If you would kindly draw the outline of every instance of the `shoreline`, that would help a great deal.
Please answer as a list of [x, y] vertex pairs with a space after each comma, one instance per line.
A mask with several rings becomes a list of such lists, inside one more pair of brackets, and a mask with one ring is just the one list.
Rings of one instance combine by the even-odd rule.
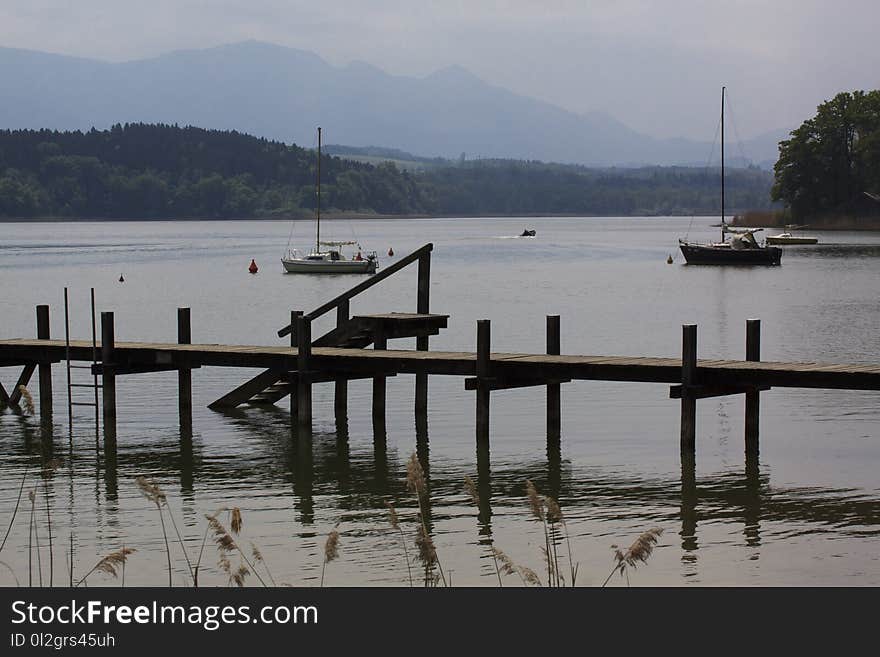
[[[232, 218], [200, 217], [173, 218], [165, 217], [134, 218], [78, 217], [48, 216], [50, 217], [0, 217], [0, 224], [73, 223], [93, 223], [116, 222], [122, 223], [145, 222], [248, 222], [252, 221], [297, 222], [313, 222], [315, 217], [236, 217]], [[332, 213], [322, 214], [321, 219], [325, 221], [367, 220], [375, 219], [384, 221], [391, 220], [441, 219], [527, 219], [558, 218], [609, 218], [610, 215], [588, 215], [581, 213], [564, 213], [498, 214], [462, 214], [454, 215], [351, 213]], [[834, 220], [812, 222], [808, 224], [810, 229], [818, 231], [880, 231], [880, 218], [839, 218]], [[783, 229], [785, 225], [768, 219], [766, 216], [750, 217], [736, 215], [730, 223], [731, 226], [744, 227]], [[682, 218], [698, 216], [692, 214], [681, 215], [624, 215], [619, 218]], [[706, 214], [700, 216], [711, 217], [715, 215]]]

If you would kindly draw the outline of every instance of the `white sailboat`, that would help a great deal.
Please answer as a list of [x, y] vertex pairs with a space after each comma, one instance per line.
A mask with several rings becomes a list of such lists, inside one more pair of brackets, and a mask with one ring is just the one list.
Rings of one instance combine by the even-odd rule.
[[[365, 252], [356, 240], [341, 241], [321, 241], [320, 232], [321, 128], [318, 127], [317, 172], [316, 192], [317, 196], [316, 213], [316, 234], [314, 250], [308, 253], [302, 253], [295, 249], [288, 249], [286, 256], [281, 259], [286, 273], [323, 273], [346, 274], [350, 273], [371, 274], [376, 272], [378, 265], [378, 258], [375, 251]], [[353, 257], [346, 257], [343, 247], [357, 247], [357, 254]]]

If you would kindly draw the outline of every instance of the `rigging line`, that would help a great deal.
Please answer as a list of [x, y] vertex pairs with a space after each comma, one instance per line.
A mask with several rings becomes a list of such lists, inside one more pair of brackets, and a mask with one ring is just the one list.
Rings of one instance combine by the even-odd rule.
[[743, 149], [742, 141], [739, 135], [736, 121], [732, 109], [729, 98], [730, 94], [728, 93], [726, 97], [726, 101], [728, 113], [730, 116], [731, 125], [732, 125], [738, 149], [744, 165], [750, 164], [751, 162], [746, 156]]

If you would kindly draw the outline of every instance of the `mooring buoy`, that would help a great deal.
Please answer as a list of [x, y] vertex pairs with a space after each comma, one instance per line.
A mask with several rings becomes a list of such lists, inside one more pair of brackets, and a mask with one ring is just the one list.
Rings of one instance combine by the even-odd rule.
[[124, 278], [122, 274], [120, 274], [120, 276], [118, 280], [119, 283], [124, 282]]
[[251, 274], [255, 274], [258, 270], [258, 266], [256, 264], [254, 259], [253, 258], [249, 266], [248, 270]]

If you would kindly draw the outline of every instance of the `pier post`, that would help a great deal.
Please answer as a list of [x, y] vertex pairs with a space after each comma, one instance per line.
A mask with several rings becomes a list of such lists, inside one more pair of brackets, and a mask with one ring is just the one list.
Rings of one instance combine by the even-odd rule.
[[477, 322], [477, 348], [476, 371], [477, 382], [476, 395], [476, 437], [478, 449], [482, 446], [489, 447], [490, 392], [488, 379], [490, 372], [490, 320], [484, 319]]
[[[298, 390], [294, 371], [288, 370], [288, 383], [290, 391], [290, 407], [291, 421], [293, 422], [297, 416], [297, 406]], [[292, 329], [290, 333], [290, 346], [297, 349], [297, 332], [298, 318], [303, 315], [303, 311], [291, 310], [290, 315], [290, 325]]]
[[[52, 385], [51, 362], [39, 363], [38, 369], [39, 375], [39, 388], [40, 412], [41, 422], [51, 422], [52, 412]], [[36, 310], [37, 338], [43, 340], [50, 340], [49, 305], [37, 305]]]
[[[341, 421], [347, 419], [347, 407], [348, 381], [344, 379], [335, 381], [334, 408], [337, 424]], [[336, 325], [339, 329], [350, 320], [350, 302], [347, 298], [337, 306], [337, 314]]]
[[[747, 455], [757, 455], [759, 448], [759, 429], [760, 393], [756, 390], [745, 394], [745, 446]], [[760, 361], [760, 340], [761, 326], [760, 319], [747, 319], [746, 324], [746, 361]]]
[[[182, 434], [191, 434], [192, 428], [192, 368], [182, 364], [178, 368], [178, 376], [179, 392], [178, 397], [180, 430]], [[191, 344], [191, 313], [190, 308], [177, 308], [178, 344]]]
[[682, 452], [695, 452], [696, 416], [696, 398], [692, 395], [691, 387], [696, 383], [697, 355], [697, 324], [688, 324], [682, 326], [682, 367], [681, 420], [680, 439]]
[[[431, 252], [427, 251], [418, 260], [417, 314], [429, 314]], [[428, 377], [427, 373], [417, 373], [415, 387], [415, 412], [417, 419], [427, 413]], [[427, 351], [429, 347], [429, 336], [418, 336], [416, 340], [416, 349], [420, 351]]]
[[300, 314], [296, 319], [296, 333], [298, 354], [297, 359], [297, 420], [300, 428], [311, 431], [312, 425], [312, 384], [310, 378], [311, 332], [311, 320]]
[[101, 350], [102, 372], [102, 390], [103, 398], [102, 402], [105, 446], [106, 451], [115, 453], [116, 435], [116, 394], [115, 371], [115, 345], [114, 312], [101, 312]]
[[[556, 383], [546, 385], [547, 441], [559, 442], [561, 435], [561, 417], [560, 384]], [[559, 355], [561, 351], [560, 326], [560, 315], [547, 315], [546, 320], [546, 354], [551, 355]]]
[[[386, 376], [375, 376], [373, 380], [372, 414], [374, 426], [379, 422], [384, 424], [386, 401]], [[387, 347], [387, 340], [382, 322], [378, 319], [373, 327], [374, 349], [379, 350], [385, 350]]]

